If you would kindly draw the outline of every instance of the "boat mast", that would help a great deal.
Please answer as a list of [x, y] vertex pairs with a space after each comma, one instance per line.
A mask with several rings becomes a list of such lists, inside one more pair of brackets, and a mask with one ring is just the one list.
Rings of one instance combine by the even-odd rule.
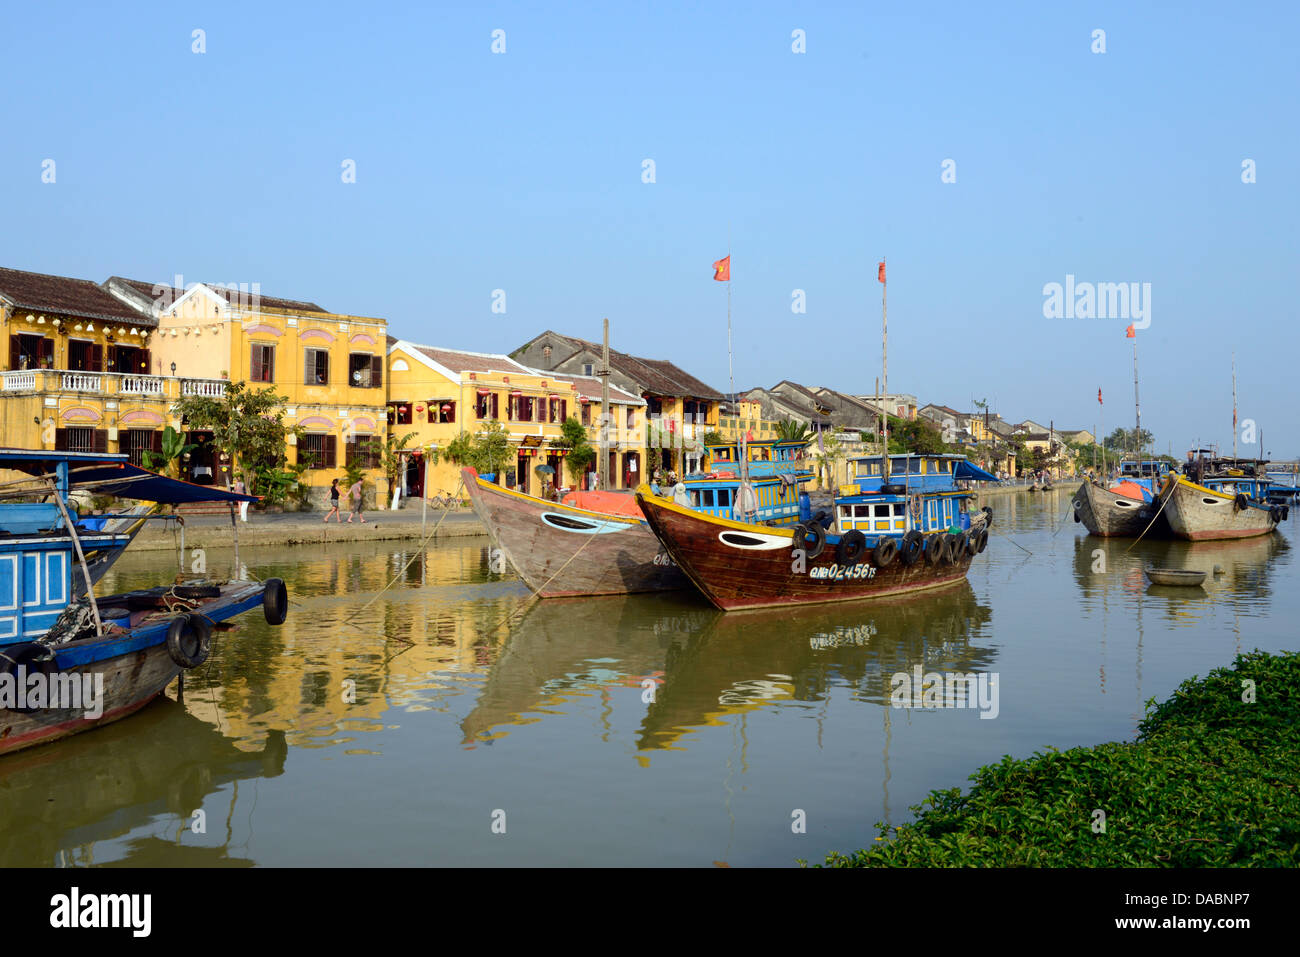
[[1140, 475], [1141, 468], [1142, 442], [1140, 420], [1140, 405], [1138, 379], [1137, 337], [1134, 335], [1133, 349], [1134, 359], [1135, 393], [1135, 411], [1136, 421], [1135, 444], [1137, 451], [1138, 470]]
[[878, 278], [882, 286], [882, 394], [881, 398], [883, 459], [885, 481], [888, 481], [888, 417], [887, 406], [888, 402], [887, 367], [887, 286], [885, 258], [882, 257], [878, 272]]
[[1233, 396], [1233, 453], [1234, 465], [1238, 455], [1237, 444], [1237, 398], [1235, 368], [1235, 352], [1232, 353], [1232, 374]]

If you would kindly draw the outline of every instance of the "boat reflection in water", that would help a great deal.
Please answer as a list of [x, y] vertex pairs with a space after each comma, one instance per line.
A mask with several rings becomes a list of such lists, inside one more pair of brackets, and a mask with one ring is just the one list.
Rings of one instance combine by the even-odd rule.
[[652, 751], [684, 748], [685, 735], [757, 709], [791, 702], [824, 702], [834, 686], [847, 687], [855, 698], [889, 707], [892, 675], [921, 667], [925, 672], [984, 672], [996, 653], [982, 643], [989, 638], [992, 609], [978, 602], [968, 582], [950, 589], [914, 597], [804, 609], [794, 618], [779, 610], [730, 616], [688, 598], [638, 597], [538, 603], [519, 620], [487, 679], [476, 705], [461, 725], [466, 744], [488, 743], [505, 735], [510, 728], [539, 721], [577, 697], [607, 696], [619, 688], [638, 688], [648, 706], [635, 742], [643, 765]]
[[[0, 867], [90, 866], [103, 861], [154, 866], [253, 866], [231, 846], [230, 819], [246, 816], [249, 791], [241, 802], [239, 782], [282, 774], [288, 750], [283, 731], [271, 731], [256, 743], [236, 741], [187, 711], [184, 705], [164, 696], [130, 720], [48, 746], [8, 755], [0, 766], [0, 810], [5, 824], [0, 834]], [[190, 828], [198, 809], [204, 809], [206, 833], [196, 833]], [[212, 797], [229, 786], [229, 794]]]

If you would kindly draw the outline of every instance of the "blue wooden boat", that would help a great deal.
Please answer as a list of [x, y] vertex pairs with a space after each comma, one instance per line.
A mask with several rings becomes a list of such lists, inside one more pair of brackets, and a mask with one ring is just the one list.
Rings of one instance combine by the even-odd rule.
[[686, 504], [694, 510], [719, 517], [773, 524], [788, 524], [808, 516], [809, 502], [803, 487], [815, 477], [804, 463], [803, 454], [808, 441], [777, 439], [706, 445], [709, 471], [687, 474], [682, 480], [686, 494]]
[[[0, 484], [0, 755], [44, 743], [126, 717], [154, 699], [183, 671], [200, 665], [208, 657], [214, 627], [260, 605], [269, 623], [282, 624], [288, 610], [284, 582], [179, 580], [156, 588], [103, 597], [95, 596], [91, 556], [97, 554], [108, 564], [127, 546], [144, 517], [128, 512], [134, 531], [99, 529], [73, 515], [68, 498], [75, 489], [163, 504], [255, 501], [254, 497], [174, 480], [130, 465], [125, 455], [0, 450], [0, 468], [19, 475]], [[47, 501], [11, 501], [17, 498], [43, 498]], [[76, 579], [80, 578], [84, 594], [77, 594]]]

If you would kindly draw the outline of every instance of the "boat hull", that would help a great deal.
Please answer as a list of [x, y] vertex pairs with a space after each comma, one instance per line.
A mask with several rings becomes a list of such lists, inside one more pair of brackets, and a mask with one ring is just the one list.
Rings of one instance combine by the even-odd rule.
[[1084, 482], [1073, 498], [1074, 514], [1079, 522], [1093, 535], [1101, 537], [1136, 537], [1143, 534], [1167, 537], [1170, 533], [1168, 522], [1157, 501], [1145, 502], [1124, 496], [1090, 482]]
[[[171, 658], [166, 645], [170, 619], [165, 617], [125, 631], [54, 645], [56, 672], [65, 688], [77, 681], [84, 693], [86, 679], [102, 679], [102, 693], [96, 694], [97, 703], [90, 715], [87, 696], [80, 697], [80, 707], [46, 708], [26, 714], [11, 708], [0, 708], [0, 755], [51, 742], [119, 720], [138, 711], [162, 692], [184, 669]], [[261, 583], [241, 583], [223, 587], [223, 596], [200, 605], [197, 611], [213, 622], [223, 621], [262, 604], [264, 587]], [[98, 599], [102, 603], [111, 602], [112, 596]]]
[[669, 501], [639, 492], [637, 498], [652, 530], [685, 573], [715, 606], [726, 611], [858, 601], [953, 586], [963, 582], [972, 559], [965, 551], [953, 562], [929, 563], [924, 557], [909, 567], [898, 556], [886, 568], [877, 567], [869, 556], [855, 566], [837, 563], [835, 549], [829, 546], [818, 556], [799, 559], [794, 555], [794, 534], [792, 530], [729, 521], [695, 513]]
[[629, 516], [600, 513], [547, 501], [500, 488], [479, 478], [473, 470], [465, 469], [462, 476], [473, 507], [492, 540], [529, 588], [543, 598], [611, 595], [690, 588], [690, 582], [673, 561], [643, 520]]
[[1170, 479], [1162, 493], [1166, 501], [1164, 512], [1174, 535], [1187, 540], [1198, 541], [1252, 537], [1269, 534], [1277, 526], [1268, 509], [1251, 505], [1244, 509], [1237, 508], [1233, 497], [1193, 483], [1183, 478]]

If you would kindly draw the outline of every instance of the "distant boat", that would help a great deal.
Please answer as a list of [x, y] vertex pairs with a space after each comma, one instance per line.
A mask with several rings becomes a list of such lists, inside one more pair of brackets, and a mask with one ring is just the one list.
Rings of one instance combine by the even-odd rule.
[[1206, 485], [1199, 484], [1182, 475], [1170, 474], [1166, 480], [1161, 496], [1170, 527], [1175, 536], [1193, 541], [1251, 537], [1271, 533], [1282, 519], [1285, 507], [1255, 498], [1257, 480], [1252, 478], [1205, 479]]

